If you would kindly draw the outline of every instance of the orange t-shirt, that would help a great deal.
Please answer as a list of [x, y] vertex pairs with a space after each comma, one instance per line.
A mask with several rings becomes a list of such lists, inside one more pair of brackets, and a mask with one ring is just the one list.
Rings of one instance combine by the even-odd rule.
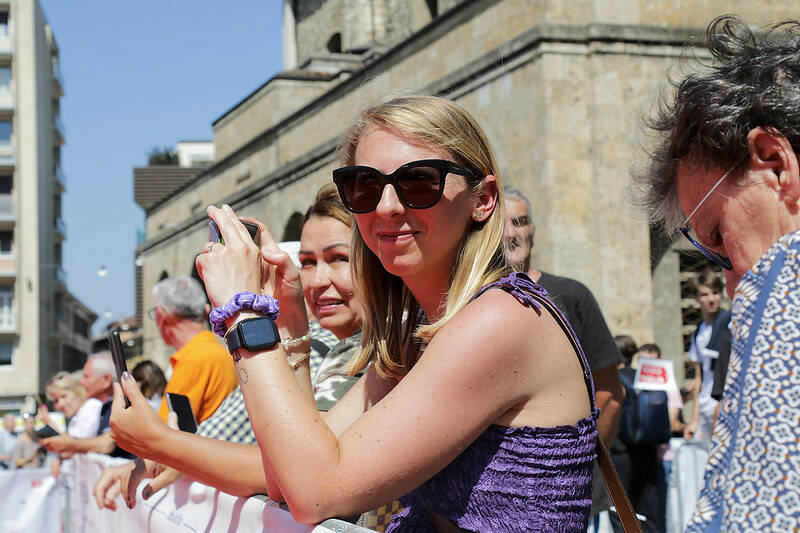
[[194, 336], [189, 342], [171, 356], [170, 360], [173, 370], [172, 375], [165, 388], [165, 394], [159, 409], [159, 414], [165, 422], [169, 411], [166, 400], [166, 392], [181, 394], [188, 396], [198, 424], [212, 415], [227, 396], [231, 392], [239, 385], [231, 355], [211, 331], [203, 331]]

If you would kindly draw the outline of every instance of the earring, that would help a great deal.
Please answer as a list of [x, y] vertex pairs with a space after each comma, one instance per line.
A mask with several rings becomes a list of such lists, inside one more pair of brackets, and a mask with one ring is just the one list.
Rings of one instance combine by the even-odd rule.
[[484, 218], [484, 214], [478, 211], [475, 211], [472, 218], [477, 222], [482, 222], [485, 217]]

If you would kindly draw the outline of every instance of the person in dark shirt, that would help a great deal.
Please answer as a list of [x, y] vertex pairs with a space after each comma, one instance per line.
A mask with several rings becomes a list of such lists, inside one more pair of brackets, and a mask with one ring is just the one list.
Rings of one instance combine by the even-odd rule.
[[[592, 293], [585, 285], [573, 279], [540, 271], [531, 265], [531, 254], [533, 246], [535, 231], [529, 200], [516, 187], [504, 186], [506, 215], [505, 230], [506, 247], [505, 251], [506, 261], [517, 270], [527, 273], [532, 279], [547, 290], [552, 300], [566, 316], [581, 344], [591, 369], [595, 387], [596, 404], [601, 409], [597, 423], [599, 433], [606, 446], [610, 447], [616, 434], [624, 393], [624, 389], [620, 381], [617, 365], [622, 362], [622, 357]], [[600, 473], [597, 468], [594, 476], [592, 514], [596, 514], [611, 507], [611, 501]]]

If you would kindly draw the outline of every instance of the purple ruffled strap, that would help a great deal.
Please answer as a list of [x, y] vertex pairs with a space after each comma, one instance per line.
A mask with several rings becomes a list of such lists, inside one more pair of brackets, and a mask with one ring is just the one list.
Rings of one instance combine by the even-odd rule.
[[214, 308], [209, 315], [209, 321], [214, 331], [219, 336], [223, 338], [227, 330], [225, 322], [230, 317], [244, 309], [250, 309], [269, 317], [273, 320], [277, 320], [279, 313], [279, 304], [278, 300], [270, 296], [260, 295], [250, 292], [240, 292], [233, 296], [231, 300], [222, 306]]
[[535, 283], [526, 273], [520, 272], [511, 272], [509, 275], [502, 278], [497, 281], [482, 287], [472, 299], [472, 301], [489, 289], [496, 287], [500, 287], [505, 289], [524, 305], [540, 310], [541, 306], [531, 294], [544, 298], [549, 298], [547, 291], [541, 286]]

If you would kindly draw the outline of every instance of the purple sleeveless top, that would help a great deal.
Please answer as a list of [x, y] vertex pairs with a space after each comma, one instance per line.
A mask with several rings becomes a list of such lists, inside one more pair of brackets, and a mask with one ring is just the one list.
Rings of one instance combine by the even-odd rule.
[[[593, 465], [596, 458], [595, 441], [597, 434], [596, 420], [599, 412], [594, 403], [594, 388], [585, 358], [581, 350], [580, 356], [592, 408], [590, 417], [580, 419], [575, 426], [539, 427], [509, 427], [491, 425], [452, 462], [422, 485], [401, 499], [405, 508], [393, 518], [386, 532], [436, 532], [425, 507], [467, 531], [518, 531], [581, 532], [586, 530], [591, 503]], [[547, 291], [522, 273], [512, 274], [482, 288], [475, 297], [496, 286], [512, 294], [521, 304], [541, 311], [541, 305], [530, 294], [547, 298]]]

